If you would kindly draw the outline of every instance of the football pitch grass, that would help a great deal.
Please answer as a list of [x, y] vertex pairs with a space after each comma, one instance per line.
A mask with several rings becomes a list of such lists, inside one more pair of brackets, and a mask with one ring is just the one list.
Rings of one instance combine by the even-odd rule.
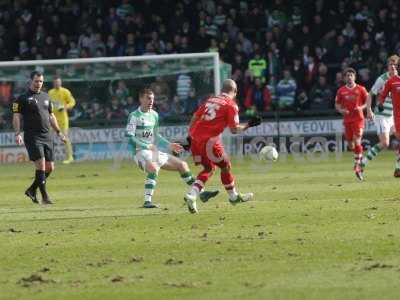
[[156, 201], [161, 204], [161, 209], [141, 209], [144, 177], [132, 161], [120, 162], [90, 162], [56, 166], [56, 170], [48, 182], [48, 189], [57, 204], [49, 207], [34, 205], [22, 194], [32, 179], [32, 165], [0, 165], [0, 299], [264, 299], [398, 299], [400, 292], [400, 180], [393, 177], [394, 154], [388, 152], [381, 155], [366, 169], [366, 181], [358, 182], [353, 173], [351, 155], [347, 154], [338, 160], [334, 156], [320, 162], [285, 160], [266, 165], [254, 160], [234, 161], [234, 171], [239, 190], [255, 192], [255, 201], [232, 206], [228, 203], [226, 194], [220, 185], [218, 171], [208, 185], [208, 190], [217, 188], [222, 192], [207, 204], [199, 203], [199, 215], [190, 215], [183, 203], [183, 196], [187, 188], [176, 173], [161, 170], [155, 195]]

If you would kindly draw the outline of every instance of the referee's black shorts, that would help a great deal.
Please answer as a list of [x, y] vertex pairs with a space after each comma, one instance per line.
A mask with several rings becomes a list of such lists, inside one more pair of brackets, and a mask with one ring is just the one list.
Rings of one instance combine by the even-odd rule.
[[46, 140], [34, 138], [30, 137], [31, 138], [25, 138], [24, 141], [29, 157], [30, 161], [35, 161], [40, 159], [45, 157], [45, 161], [50, 161], [50, 162], [54, 161], [54, 142], [51, 140]]

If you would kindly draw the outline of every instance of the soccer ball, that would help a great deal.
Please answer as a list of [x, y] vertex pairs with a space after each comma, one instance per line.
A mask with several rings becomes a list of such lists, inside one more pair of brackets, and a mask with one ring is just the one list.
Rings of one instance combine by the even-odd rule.
[[266, 160], [275, 161], [277, 160], [279, 156], [278, 152], [275, 147], [271, 146], [267, 145], [269, 146], [264, 146], [260, 151], [259, 153], [260, 159]]

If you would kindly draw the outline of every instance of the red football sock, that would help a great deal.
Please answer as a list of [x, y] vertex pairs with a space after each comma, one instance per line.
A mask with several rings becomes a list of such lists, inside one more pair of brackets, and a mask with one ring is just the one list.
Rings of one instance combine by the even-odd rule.
[[230, 190], [234, 189], [235, 187], [234, 177], [232, 173], [230, 172], [221, 172], [221, 181], [227, 191]]
[[354, 151], [354, 159], [356, 164], [360, 163], [362, 158], [363, 150], [363, 146], [361, 144], [357, 144], [356, 146], [355, 144]]
[[213, 170], [210, 171], [210, 170], [203, 169], [198, 175], [193, 185], [195, 188], [196, 186], [199, 191], [199, 193], [203, 189], [206, 183], [213, 174]]

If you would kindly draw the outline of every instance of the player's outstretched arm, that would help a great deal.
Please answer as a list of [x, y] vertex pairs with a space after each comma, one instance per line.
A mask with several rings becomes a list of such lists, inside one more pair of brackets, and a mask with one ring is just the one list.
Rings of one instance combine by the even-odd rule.
[[262, 118], [259, 116], [254, 116], [250, 118], [247, 123], [241, 124], [237, 124], [236, 127], [231, 127], [230, 130], [233, 134], [239, 134], [243, 132], [248, 129], [248, 128], [257, 126], [261, 124], [262, 122]]
[[243, 132], [249, 128], [247, 123], [245, 124], [239, 124], [235, 126], [237, 127], [234, 127], [230, 128], [231, 133], [234, 134], [239, 134]]
[[56, 118], [53, 112], [52, 114], [51, 112], [50, 117], [50, 124], [51, 126], [57, 134], [57, 135], [61, 140], [62, 142], [66, 143], [67, 139], [66, 138], [61, 132]]
[[155, 134], [156, 138], [156, 142], [158, 146], [162, 147], [171, 148], [171, 142], [169, 141], [161, 135], [158, 133], [158, 129]]
[[[161, 146], [162, 147], [169, 148], [172, 152], [177, 154], [181, 153], [184, 149], [182, 145], [178, 143], [172, 143], [168, 141], [168, 140], [158, 133], [158, 127], [156, 130], [156, 139], [157, 145]], [[153, 145], [151, 146], [158, 147], [154, 145]], [[154, 149], [149, 149], [152, 150]]]

